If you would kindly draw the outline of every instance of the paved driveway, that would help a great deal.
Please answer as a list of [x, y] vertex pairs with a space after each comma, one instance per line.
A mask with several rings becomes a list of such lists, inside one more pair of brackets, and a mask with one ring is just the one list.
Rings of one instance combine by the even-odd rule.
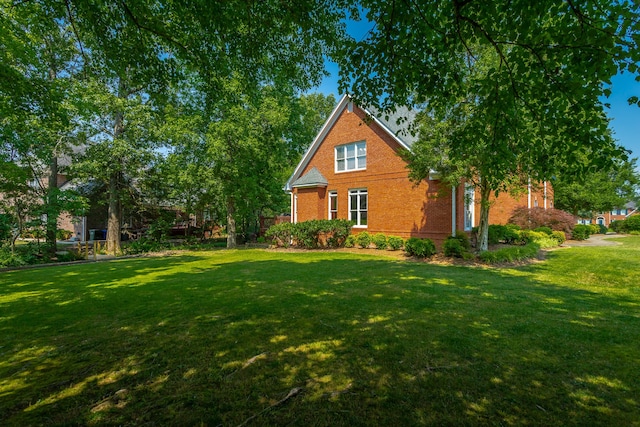
[[611, 241], [610, 238], [614, 238], [627, 237], [624, 235], [614, 234], [603, 235], [601, 234], [592, 235], [589, 239], [582, 241], [571, 240], [567, 240], [562, 246], [576, 247], [579, 246], [616, 246], [621, 244], [619, 242]]

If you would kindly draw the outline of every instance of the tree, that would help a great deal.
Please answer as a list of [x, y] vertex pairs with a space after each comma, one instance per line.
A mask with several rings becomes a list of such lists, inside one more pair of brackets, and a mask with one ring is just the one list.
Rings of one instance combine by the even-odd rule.
[[[16, 204], [12, 208], [21, 211], [26, 208], [25, 200], [29, 200], [29, 211], [12, 217], [24, 225], [23, 214], [33, 219], [44, 218], [47, 245], [52, 254], [56, 251], [57, 220], [62, 211], [72, 211], [81, 201], [73, 192], [60, 190], [58, 176], [65, 164], [59, 164], [60, 160], [68, 154], [75, 139], [73, 122], [76, 106], [73, 99], [74, 79], [78, 66], [78, 53], [73, 42], [68, 23], [61, 18], [65, 15], [59, 8], [37, 2], [30, 2], [18, 8], [10, 7], [3, 1], [0, 22], [5, 30], [0, 36], [0, 44], [4, 45], [0, 75], [7, 77], [0, 84], [0, 111], [2, 118], [0, 125], [0, 142], [4, 151], [11, 154], [10, 159], [19, 169], [24, 168], [29, 171], [29, 177], [23, 184], [13, 181], [13, 187], [7, 190]], [[22, 175], [9, 173], [6, 177], [17, 177], [24, 179]], [[16, 190], [22, 189], [22, 200]], [[26, 186], [27, 181], [33, 182], [32, 186]]]
[[[331, 1], [304, 1], [294, 4], [273, 0], [252, 3], [220, 2], [213, 7], [209, 1], [177, 2], [113, 2], [81, 0], [71, 3], [64, 1], [53, 2], [67, 10], [67, 20], [72, 23], [76, 37], [92, 70], [107, 78], [103, 83], [124, 102], [136, 94], [158, 103], [169, 83], [174, 85], [183, 78], [180, 71], [184, 67], [198, 76], [204, 97], [206, 116], [211, 117], [217, 110], [220, 100], [225, 99], [234, 102], [226, 93], [228, 76], [232, 76], [241, 93], [256, 97], [265, 84], [284, 84], [303, 90], [317, 84], [324, 73], [323, 64], [331, 43], [341, 36], [344, 25], [339, 22], [345, 13]], [[109, 171], [109, 220], [107, 241], [109, 251], [118, 251], [121, 222], [119, 194], [124, 174], [112, 167]], [[125, 124], [127, 119], [123, 110], [112, 110], [110, 116], [113, 121], [110, 127], [114, 146], [133, 140], [126, 135]], [[122, 157], [108, 155], [102, 162], [125, 163]]]
[[640, 30], [640, 6], [631, 2], [570, 1], [546, 0], [533, 3], [527, 1], [491, 2], [453, 0], [426, 4], [365, 0], [361, 3], [372, 28], [363, 40], [350, 42], [338, 60], [341, 66], [341, 86], [349, 89], [360, 103], [376, 105], [387, 111], [398, 105], [410, 105], [424, 110], [423, 122], [435, 127], [432, 131], [422, 127], [421, 139], [407, 156], [413, 179], [423, 179], [431, 168], [440, 170], [445, 181], [455, 186], [462, 180], [473, 182], [481, 194], [479, 250], [487, 250], [489, 197], [528, 180], [539, 181], [548, 180], [560, 170], [579, 176], [594, 167], [605, 167], [614, 158], [624, 157], [624, 150], [608, 137], [608, 126], [601, 97], [610, 93], [609, 83], [612, 76], [622, 70], [637, 74], [640, 57], [637, 35]]
[[611, 168], [603, 170], [595, 170], [587, 172], [579, 181], [560, 175], [553, 181], [555, 206], [559, 209], [565, 210], [583, 218], [592, 217], [595, 213], [607, 211], [625, 206], [628, 202], [637, 200], [640, 194], [640, 175], [636, 168], [636, 159], [627, 160], [619, 159], [614, 162]]

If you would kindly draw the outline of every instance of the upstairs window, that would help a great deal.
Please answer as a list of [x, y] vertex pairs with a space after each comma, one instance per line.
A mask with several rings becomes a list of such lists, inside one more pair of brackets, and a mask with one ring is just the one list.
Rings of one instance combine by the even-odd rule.
[[335, 168], [336, 172], [352, 171], [357, 170], [362, 170], [366, 169], [366, 141], [352, 143], [335, 147]]

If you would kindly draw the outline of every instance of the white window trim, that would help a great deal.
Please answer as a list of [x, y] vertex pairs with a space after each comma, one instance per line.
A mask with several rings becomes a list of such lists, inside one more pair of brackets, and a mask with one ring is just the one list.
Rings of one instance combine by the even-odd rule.
[[[334, 171], [336, 174], [353, 172], [366, 170], [367, 156], [367, 147], [366, 140], [361, 140], [363, 141], [358, 141], [339, 145], [334, 147]], [[355, 145], [355, 154], [356, 168], [352, 169], [347, 169], [346, 147], [350, 146]], [[365, 166], [358, 168], [357, 165], [357, 157], [358, 159], [357, 150], [357, 144], [364, 144], [365, 150]], [[339, 147], [345, 147], [345, 159], [344, 157], [345, 165], [345, 170], [338, 170], [338, 163], [337, 152]]]
[[[358, 215], [358, 220], [352, 228], [359, 228], [364, 229], [368, 228], [369, 218], [369, 214], [368, 216], [369, 211], [368, 188], [358, 188], [354, 189], [350, 189], [348, 193], [348, 219], [351, 220], [351, 211], [352, 213], [351, 199], [354, 192], [358, 195], [365, 194], [367, 195], [367, 225], [362, 225], [358, 223], [360, 219], [360, 215]], [[361, 212], [358, 208], [357, 213]], [[358, 199], [359, 201], [359, 196]]]
[[328, 214], [327, 218], [330, 220], [332, 219], [331, 214], [332, 214], [331, 203], [332, 197], [336, 197], [336, 211], [335, 209], [336, 215], [336, 220], [338, 217], [337, 213], [338, 211], [338, 202], [337, 198], [338, 192], [336, 191], [329, 191], [328, 194]]

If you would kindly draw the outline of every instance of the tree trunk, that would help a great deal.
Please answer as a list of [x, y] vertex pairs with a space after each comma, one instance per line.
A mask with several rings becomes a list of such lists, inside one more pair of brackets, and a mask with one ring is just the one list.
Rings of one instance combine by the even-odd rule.
[[58, 173], [58, 160], [54, 152], [52, 156], [50, 163], [48, 181], [48, 186], [46, 190], [46, 242], [51, 256], [55, 256], [57, 249], [57, 243], [56, 239], [57, 231], [57, 221], [59, 212], [58, 203], [58, 195], [57, 191], [58, 187], [57, 177]]
[[488, 250], [488, 233], [489, 219], [490, 199], [491, 190], [488, 185], [483, 182], [480, 187], [481, 197], [480, 221], [479, 225], [477, 250], [480, 252]]
[[[122, 178], [122, 174], [120, 170], [112, 172], [109, 178], [109, 202], [108, 213], [107, 234], [106, 238], [107, 242], [107, 253], [116, 255], [121, 252], [121, 201], [120, 186]], [[114, 141], [122, 137], [124, 133], [124, 114], [121, 110], [115, 113], [113, 137]], [[126, 98], [126, 86], [124, 81], [121, 77], [119, 80], [118, 96], [121, 98]], [[118, 159], [112, 159], [117, 163]]]
[[110, 254], [117, 254], [121, 252], [121, 238], [120, 231], [121, 227], [120, 214], [120, 196], [119, 187], [120, 175], [118, 172], [114, 172], [110, 177], [108, 190], [109, 194], [108, 219], [106, 241], [107, 241], [107, 252]]
[[233, 248], [237, 247], [236, 224], [234, 214], [235, 216], [235, 201], [233, 197], [229, 197], [227, 200], [227, 235], [228, 233], [227, 242], [227, 248]]

